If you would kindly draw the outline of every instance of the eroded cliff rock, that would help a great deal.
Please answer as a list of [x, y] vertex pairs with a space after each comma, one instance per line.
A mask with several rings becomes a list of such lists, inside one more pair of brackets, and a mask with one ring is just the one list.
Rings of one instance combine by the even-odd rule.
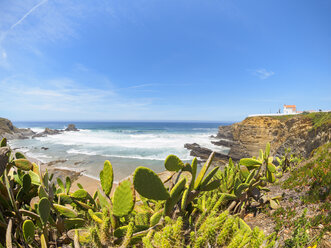
[[14, 126], [10, 120], [4, 118], [0, 118], [0, 138], [6, 137], [8, 139], [24, 139], [31, 135], [36, 134], [30, 129], [21, 129]]
[[[268, 142], [271, 144], [271, 154], [276, 155], [283, 154], [285, 148], [289, 148], [298, 155], [308, 157], [313, 150], [331, 140], [331, 112], [326, 113], [314, 113], [306, 115], [285, 116], [273, 117], [262, 116], [256, 117], [249, 117], [241, 122], [226, 126], [220, 126], [217, 135], [218, 141], [211, 141], [215, 145], [229, 147], [230, 151], [227, 155], [234, 160], [238, 160], [244, 157], [258, 156], [259, 149], [264, 148]], [[206, 159], [205, 155], [201, 154], [200, 158]], [[198, 154], [197, 151], [192, 150], [192, 154]], [[203, 148], [197, 146], [201, 152]], [[185, 146], [188, 148], [193, 148], [195, 147]]]

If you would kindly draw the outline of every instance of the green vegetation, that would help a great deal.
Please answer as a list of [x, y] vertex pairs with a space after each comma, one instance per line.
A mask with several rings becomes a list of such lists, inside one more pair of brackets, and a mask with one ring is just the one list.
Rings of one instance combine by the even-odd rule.
[[[174, 155], [169, 155], [165, 161], [165, 168], [171, 175], [164, 181], [153, 171], [145, 167], [136, 167], [132, 181], [124, 180], [113, 190], [113, 169], [110, 162], [106, 160], [100, 175], [102, 189], [91, 195], [80, 185], [78, 190], [71, 192], [71, 180], [67, 177], [64, 183], [60, 178], [54, 179], [48, 172], [42, 173], [37, 165], [28, 161], [21, 152], [13, 154], [4, 138], [1, 142], [1, 150], [6, 158], [0, 160], [0, 199], [0, 241], [2, 245], [22, 247], [41, 247], [73, 245], [75, 247], [85, 246], [90, 247], [274, 247], [277, 241], [276, 233], [267, 236], [257, 227], [252, 229], [243, 221], [244, 216], [254, 208], [261, 209], [265, 208], [278, 209], [275, 213], [279, 217], [286, 212], [280, 205], [280, 197], [267, 198], [264, 193], [269, 191], [268, 185], [276, 183], [284, 170], [282, 166], [274, 166], [269, 143], [264, 151], [261, 150], [258, 158], [243, 158], [237, 165], [230, 159], [229, 164], [222, 170], [217, 167], [211, 168], [213, 152], [197, 174], [197, 159], [193, 159], [192, 164], [184, 163]], [[304, 216], [294, 224], [296, 231], [291, 240], [287, 241], [288, 247], [298, 247], [306, 242], [305, 230], [316, 223], [330, 221], [322, 216], [309, 220]], [[324, 177], [321, 182], [317, 180], [325, 170], [324, 161], [330, 158], [322, 151], [317, 151], [321, 168], [314, 170], [310, 176], [317, 179], [309, 182], [313, 193], [330, 186], [330, 178]], [[293, 181], [294, 185], [302, 185], [301, 178]], [[283, 224], [279, 218], [278, 225]], [[293, 187], [288, 182], [287, 187]], [[295, 166], [293, 162], [288, 166]]]
[[331, 123], [331, 112], [323, 112], [305, 113], [304, 111], [304, 113], [296, 115], [288, 115], [274, 116], [270, 116], [274, 119], [276, 119], [282, 121], [286, 121], [292, 118], [304, 118], [309, 120], [312, 121], [313, 127], [311, 128], [316, 128], [320, 127], [324, 125], [330, 125]]
[[297, 191], [301, 191], [304, 187], [309, 189], [303, 200], [309, 203], [315, 203], [321, 201], [331, 200], [330, 192], [331, 188], [331, 154], [330, 156], [331, 143], [328, 143], [316, 149], [313, 153], [313, 158], [303, 166], [293, 171], [288, 179], [284, 182], [283, 187], [286, 188], [291, 189], [295, 188]]
[[312, 127], [316, 128], [326, 124], [330, 125], [331, 123], [331, 112], [318, 112], [314, 113], [304, 114], [304, 116], [312, 120], [314, 126]]
[[[275, 211], [272, 216], [273, 220], [277, 223], [275, 230], [278, 234], [282, 229], [287, 229], [291, 230], [291, 237], [286, 240], [284, 246], [287, 247], [306, 247], [311, 246], [320, 242], [322, 238], [326, 233], [331, 231], [331, 218], [329, 213], [331, 209], [330, 199], [331, 200], [330, 192], [331, 182], [331, 166], [330, 153], [331, 143], [327, 143], [314, 151], [311, 158], [300, 167], [292, 168], [289, 178], [281, 185], [285, 189], [290, 189], [302, 194], [300, 200], [290, 207], [280, 208]], [[297, 210], [301, 204], [307, 207], [302, 214], [298, 213]], [[307, 208], [310, 208], [314, 215], [310, 216], [307, 216]]]

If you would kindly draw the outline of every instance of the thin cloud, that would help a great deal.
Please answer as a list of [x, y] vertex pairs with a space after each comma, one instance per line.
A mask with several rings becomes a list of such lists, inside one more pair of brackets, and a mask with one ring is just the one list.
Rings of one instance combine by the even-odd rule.
[[16, 26], [18, 25], [27, 17], [34, 11], [39, 7], [47, 2], [47, 0], [44, 0], [37, 4], [33, 7], [20, 19], [9, 28], [12, 29]]
[[264, 80], [274, 75], [275, 73], [272, 71], [271, 70], [269, 71], [263, 68], [259, 68], [261, 69], [257, 69], [253, 71], [253, 75], [257, 76], [258, 77], [262, 80]]
[[[65, 78], [61, 79], [43, 80], [41, 84], [39, 79], [30, 80], [28, 81], [39, 82], [39, 86], [33, 86], [30, 84], [26, 85], [26, 80], [17, 78], [9, 78], [0, 82], [0, 87], [5, 90], [0, 92], [0, 103], [7, 111], [24, 112], [24, 116], [28, 114], [33, 115], [38, 112], [43, 111], [47, 111], [42, 113], [50, 117], [54, 115], [65, 116], [66, 114], [70, 117], [89, 116], [95, 116], [95, 118], [101, 118], [104, 114], [105, 118], [108, 116], [118, 116], [124, 113], [135, 113], [143, 111], [147, 108], [152, 105], [155, 99], [149, 98], [129, 98], [112, 90], [105, 88], [99, 89], [91, 87], [84, 87], [78, 84], [72, 79]], [[0, 116], [5, 114], [1, 110]], [[10, 99], [6, 98], [10, 94]], [[63, 84], [59, 83], [62, 80]]]

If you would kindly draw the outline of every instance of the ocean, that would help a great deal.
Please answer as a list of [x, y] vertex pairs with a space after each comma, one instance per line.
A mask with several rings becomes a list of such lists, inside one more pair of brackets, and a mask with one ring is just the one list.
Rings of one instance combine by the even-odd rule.
[[[99, 178], [99, 174], [102, 169], [105, 160], [109, 160], [113, 167], [115, 180], [118, 181], [132, 174], [137, 166], [145, 166], [150, 168], [157, 172], [164, 171], [164, 160], [170, 154], [175, 154], [184, 161], [191, 161], [190, 151], [183, 147], [185, 143], [197, 143], [218, 152], [227, 153], [228, 149], [224, 147], [216, 146], [210, 142], [214, 139], [210, 135], [216, 135], [218, 126], [231, 124], [211, 122], [207, 123], [191, 122], [73, 122], [80, 131], [64, 132], [60, 134], [31, 139], [13, 140], [10, 141], [10, 146], [23, 152], [28, 156], [35, 158], [45, 163], [57, 160], [66, 160], [66, 162], [53, 165], [56, 167], [79, 171], [90, 177]], [[53, 129], [64, 129], [71, 122], [14, 122], [14, 125], [20, 128], [30, 128], [36, 132], [41, 132], [47, 127]]]

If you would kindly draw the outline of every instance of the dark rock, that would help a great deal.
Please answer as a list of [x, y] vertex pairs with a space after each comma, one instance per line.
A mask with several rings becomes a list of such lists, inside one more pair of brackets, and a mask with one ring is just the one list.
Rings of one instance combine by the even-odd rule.
[[65, 131], [80, 131], [76, 128], [75, 124], [69, 124], [67, 128], [66, 127]]
[[50, 148], [45, 147], [41, 147], [42, 150], [48, 150]]
[[222, 139], [218, 141], [211, 141], [211, 143], [218, 146], [231, 147], [232, 147], [237, 144], [237, 143], [232, 140], [226, 140]]
[[[202, 159], [203, 160], [207, 160], [210, 155], [213, 151], [212, 150], [208, 148], [202, 147], [196, 143], [192, 143], [194, 144], [185, 144], [184, 147], [189, 150], [191, 150], [190, 153], [191, 156], [198, 157]], [[214, 160], [216, 161], [218, 160], [226, 162], [229, 158], [227, 155], [216, 152], [215, 151], [215, 155]]]
[[46, 127], [44, 131], [33, 135], [32, 138], [41, 137], [46, 137], [48, 135], [54, 135], [62, 133], [64, 131], [60, 130], [47, 128]]
[[218, 131], [218, 133], [216, 137], [221, 139], [232, 140], [233, 140], [233, 134], [232, 125], [229, 125], [225, 126], [219, 126]]

